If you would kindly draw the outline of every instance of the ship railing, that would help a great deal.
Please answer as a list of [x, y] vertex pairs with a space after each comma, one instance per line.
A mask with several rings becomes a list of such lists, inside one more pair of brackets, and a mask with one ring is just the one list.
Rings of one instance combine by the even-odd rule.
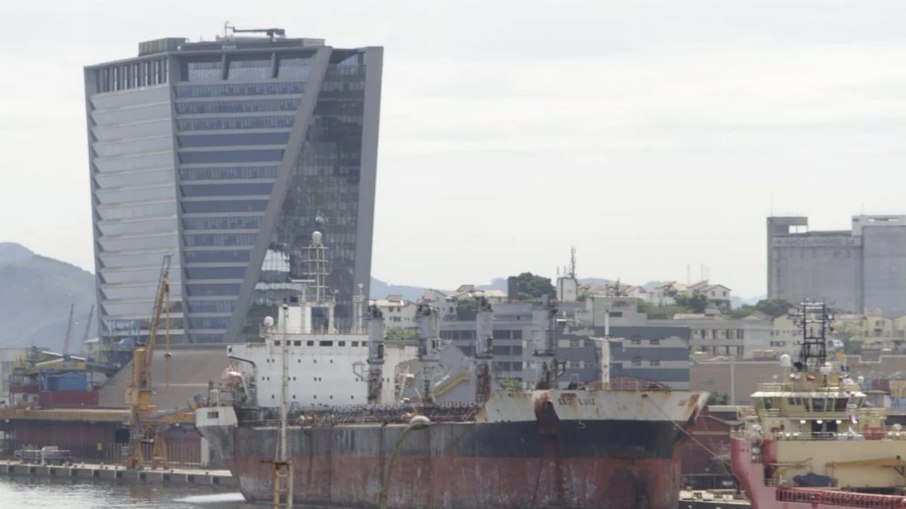
[[616, 378], [611, 380], [605, 387], [606, 390], [616, 391], [643, 392], [662, 391], [667, 392], [672, 391], [672, 388], [660, 382], [635, 378]]
[[787, 392], [792, 390], [792, 384], [788, 384], [776, 382], [762, 382], [764, 383], [759, 383], [757, 387], [759, 391], [768, 392]]
[[814, 506], [826, 506], [855, 507], [873, 509], [901, 509], [906, 506], [906, 497], [899, 495], [889, 495], [849, 492], [837, 490], [827, 490], [811, 488], [787, 488], [781, 487], [776, 490], [776, 501], [783, 502], [806, 503]]

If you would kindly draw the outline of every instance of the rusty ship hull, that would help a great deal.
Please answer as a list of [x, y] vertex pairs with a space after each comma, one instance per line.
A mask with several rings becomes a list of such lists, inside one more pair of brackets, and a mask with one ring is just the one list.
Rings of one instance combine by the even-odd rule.
[[[455, 508], [460, 509], [521, 509], [532, 507], [623, 509], [676, 509], [680, 487], [680, 451], [687, 427], [701, 406], [697, 394], [678, 391], [651, 395], [652, 404], [646, 403], [647, 393], [618, 394], [601, 391], [586, 399], [574, 394], [536, 397], [530, 415], [492, 401], [464, 421], [434, 415], [431, 427], [413, 431], [404, 423], [318, 423], [293, 425], [288, 428], [288, 444], [293, 470], [294, 501], [299, 504], [346, 507], [375, 507], [386, 487], [387, 508], [399, 509]], [[198, 428], [222, 456], [237, 479], [243, 496], [252, 503], [273, 501], [274, 460], [278, 442], [278, 424], [249, 409], [231, 413], [231, 407], [199, 409]], [[632, 404], [646, 408], [666, 404], [664, 415], [649, 410], [642, 419]], [[569, 411], [576, 400], [583, 401], [598, 412]], [[602, 417], [601, 405], [609, 402], [613, 404]], [[215, 419], [201, 418], [206, 413]]]

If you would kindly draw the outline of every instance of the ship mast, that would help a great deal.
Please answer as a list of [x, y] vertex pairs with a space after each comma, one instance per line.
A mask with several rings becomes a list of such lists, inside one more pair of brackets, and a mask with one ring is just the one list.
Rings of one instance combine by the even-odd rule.
[[322, 316], [319, 324], [314, 329], [318, 332], [333, 334], [337, 331], [335, 316], [335, 297], [330, 293], [327, 281], [329, 274], [329, 266], [326, 247], [322, 241], [323, 236], [321, 232], [315, 230], [311, 236], [311, 241], [306, 250], [306, 254], [304, 274], [306, 278], [311, 280], [308, 289], [307, 299], [311, 308], [320, 310], [327, 316]]
[[289, 341], [286, 333], [288, 313], [288, 304], [284, 303], [282, 308], [281, 331], [281, 393], [280, 418], [277, 453], [274, 463], [273, 496], [273, 508], [281, 507], [281, 497], [285, 497], [284, 508], [291, 509], [293, 504], [293, 467], [288, 454], [288, 404], [287, 400], [289, 361]]
[[367, 400], [370, 405], [379, 404], [381, 399], [383, 375], [384, 355], [384, 327], [383, 314], [377, 306], [369, 306], [368, 311], [368, 345], [369, 353], [367, 361], [368, 367], [367, 390]]
[[419, 359], [422, 365], [423, 383], [423, 391], [421, 398], [424, 403], [434, 403], [434, 389], [435, 376], [439, 362], [438, 348], [438, 318], [436, 309], [426, 302], [422, 302], [417, 305], [416, 312], [416, 320], [419, 326]]
[[[553, 388], [554, 382], [559, 374], [555, 357], [556, 345], [554, 321], [557, 311], [555, 307], [548, 304], [546, 296], [543, 300], [546, 309], [535, 311], [532, 315], [544, 313], [542, 329], [536, 331], [536, 345], [533, 354], [536, 372], [535, 390], [549, 390]], [[538, 319], [533, 317], [535, 322], [535, 326], [539, 327]], [[538, 334], [542, 335], [540, 341], [537, 338]]]
[[826, 331], [829, 318], [825, 303], [803, 302], [800, 307], [799, 316], [799, 323], [802, 334], [801, 348], [799, 354], [799, 360], [796, 364], [797, 369], [804, 372], [818, 372], [826, 362]]
[[491, 305], [483, 295], [479, 300], [476, 321], [475, 357], [476, 361], [476, 380], [475, 401], [480, 404], [487, 402], [490, 397], [492, 382], [492, 375], [490, 366], [493, 355], [493, 311]]

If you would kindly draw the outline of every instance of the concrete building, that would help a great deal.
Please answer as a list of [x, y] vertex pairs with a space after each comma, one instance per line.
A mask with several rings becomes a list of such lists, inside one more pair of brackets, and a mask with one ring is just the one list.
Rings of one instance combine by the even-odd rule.
[[804, 217], [767, 217], [767, 274], [768, 298], [786, 300], [794, 304], [806, 300], [824, 301], [832, 308], [848, 312], [861, 313], [866, 310], [875, 310], [890, 318], [906, 315], [906, 215], [893, 216], [856, 216], [852, 218], [852, 228], [848, 231], [808, 231], [808, 219]]
[[[537, 335], [547, 330], [547, 310], [530, 302], [500, 303], [494, 306], [493, 337], [493, 352], [494, 356], [492, 368], [497, 379], [510, 379], [517, 383], [530, 382], [534, 375], [531, 371], [531, 361]], [[441, 322], [440, 338], [451, 340], [465, 352], [471, 355], [476, 335], [476, 322], [472, 320], [451, 320]]]
[[611, 328], [611, 334], [614, 339], [610, 339], [611, 365], [611, 378], [629, 377], [659, 382], [678, 390], [686, 390], [689, 386], [689, 374], [690, 362], [689, 357], [690, 329], [686, 326], [649, 326], [623, 327], [617, 326]]
[[369, 293], [382, 59], [382, 47], [338, 49], [319, 39], [286, 38], [282, 30], [270, 28], [265, 35], [248, 37], [229, 32], [213, 41], [193, 42], [178, 37], [140, 43], [137, 57], [85, 67], [85, 84], [99, 317], [102, 336], [146, 334], [163, 256], [173, 255], [170, 272], [171, 330], [175, 342], [198, 343], [238, 342], [256, 335], [263, 316], [276, 314], [276, 308], [312, 278], [305, 254], [314, 231], [321, 231], [327, 251], [326, 282], [336, 300], [334, 329], [347, 330], [353, 325], [353, 299], [357, 292]]
[[696, 314], [676, 315], [672, 320], [649, 320], [649, 325], [672, 326], [687, 326], [690, 331], [690, 345], [691, 353], [705, 353], [716, 356], [727, 356], [741, 359], [754, 357], [758, 351], [770, 350], [770, 346], [772, 325], [770, 320], [754, 316], [737, 319], [733, 319], [722, 316], [712, 316]]
[[375, 299], [370, 303], [382, 311], [385, 321], [385, 328], [390, 329], [413, 329], [417, 327], [415, 316], [417, 306], [412, 302], [405, 299], [399, 295], [390, 295], [383, 299]]

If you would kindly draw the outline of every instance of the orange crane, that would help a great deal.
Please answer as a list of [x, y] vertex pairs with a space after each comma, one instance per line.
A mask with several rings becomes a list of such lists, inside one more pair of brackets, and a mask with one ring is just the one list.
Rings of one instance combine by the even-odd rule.
[[168, 278], [172, 255], [164, 255], [161, 267], [147, 341], [143, 344], [137, 344], [133, 351], [132, 376], [126, 391], [126, 403], [130, 412], [129, 424], [131, 429], [131, 457], [128, 466], [140, 469], [145, 467], [144, 448], [151, 443], [151, 468], [161, 466], [166, 468], [168, 463], [165, 440], [157, 432], [157, 424], [152, 416], [158, 409], [151, 401], [153, 393], [151, 375], [152, 362], [158, 333], [161, 323], [161, 318], [165, 313], [166, 354], [170, 356], [169, 347], [170, 315]]

